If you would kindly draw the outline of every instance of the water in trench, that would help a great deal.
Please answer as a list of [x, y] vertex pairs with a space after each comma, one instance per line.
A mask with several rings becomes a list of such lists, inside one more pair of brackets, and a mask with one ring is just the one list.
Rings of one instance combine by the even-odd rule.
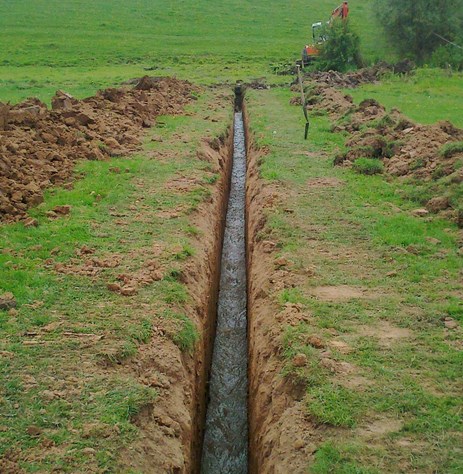
[[231, 184], [223, 244], [216, 333], [213, 352], [209, 391], [209, 402], [207, 411], [201, 470], [201, 474], [247, 474], [248, 454], [247, 387], [247, 355], [246, 276], [245, 223], [245, 203], [246, 157], [243, 117], [241, 112], [236, 112], [234, 124], [234, 145]]

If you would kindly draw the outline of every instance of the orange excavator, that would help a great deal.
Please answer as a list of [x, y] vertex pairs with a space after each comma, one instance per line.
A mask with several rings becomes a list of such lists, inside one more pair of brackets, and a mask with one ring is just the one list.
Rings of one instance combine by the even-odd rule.
[[[302, 52], [302, 66], [311, 62], [320, 54], [320, 45], [324, 43], [328, 39], [325, 33], [322, 22], [317, 22], [312, 25], [313, 44], [307, 45], [304, 48]], [[330, 26], [335, 19], [339, 18], [343, 20], [347, 19], [349, 12], [348, 2], [345, 1], [332, 11], [330, 19], [327, 23]]]

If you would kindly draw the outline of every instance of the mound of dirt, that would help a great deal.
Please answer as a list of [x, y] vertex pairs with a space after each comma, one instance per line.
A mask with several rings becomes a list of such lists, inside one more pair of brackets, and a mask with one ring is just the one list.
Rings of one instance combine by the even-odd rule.
[[438, 170], [440, 177], [455, 174], [455, 179], [461, 174], [454, 166], [462, 157], [462, 153], [456, 153], [446, 158], [441, 152], [442, 147], [446, 144], [463, 140], [463, 130], [455, 127], [449, 122], [444, 121], [433, 125], [420, 125], [411, 121], [396, 109], [389, 112], [374, 99], [366, 99], [355, 107], [351, 96], [344, 94], [336, 88], [321, 85], [317, 82], [309, 98], [308, 110], [320, 110], [327, 111], [333, 121], [332, 131], [346, 131], [351, 134], [346, 142], [347, 151], [335, 159], [336, 165], [349, 165], [359, 157], [376, 158], [383, 159], [386, 171], [393, 176], [408, 176], [425, 181], [431, 180]]
[[429, 181], [435, 178], [437, 173], [441, 177], [460, 173], [455, 168], [455, 164], [463, 157], [463, 153], [456, 153], [449, 157], [445, 157], [441, 152], [442, 147], [446, 144], [463, 140], [463, 130], [455, 127], [450, 123], [446, 121], [431, 125], [418, 125], [408, 120], [398, 112], [394, 111], [388, 115], [382, 107], [374, 106], [375, 112], [371, 114], [362, 107], [363, 102], [351, 115], [351, 122], [344, 126], [335, 125], [333, 129], [337, 131], [341, 129], [351, 132], [350, 138], [346, 141], [347, 151], [335, 158], [335, 165], [349, 165], [359, 157], [374, 158], [382, 159], [387, 172], [394, 176], [405, 176], [424, 181]]
[[384, 62], [379, 62], [371, 67], [361, 69], [347, 73], [340, 73], [336, 71], [326, 71], [328, 72], [317, 71], [306, 74], [304, 78], [315, 81], [320, 85], [326, 87], [349, 88], [354, 88], [366, 83], [375, 83], [383, 76], [387, 74], [410, 74], [415, 67], [414, 63], [408, 60], [404, 60], [395, 64], [391, 64]]
[[343, 94], [341, 91], [333, 88], [328, 88], [320, 87], [315, 89], [314, 93], [319, 96], [320, 99], [317, 104], [315, 108], [322, 108], [331, 115], [337, 115], [341, 116], [351, 111], [354, 106], [352, 96]]
[[[386, 168], [389, 173], [396, 176], [411, 176], [421, 180], [428, 181], [436, 177], [448, 176], [459, 171], [454, 169], [456, 162], [463, 157], [463, 153], [459, 153], [447, 158], [440, 153], [441, 148], [446, 144], [450, 142], [463, 140], [463, 130], [454, 128], [449, 122], [440, 122], [436, 125], [420, 126], [419, 125], [406, 129], [401, 132], [403, 143], [393, 155], [390, 159], [385, 161]], [[463, 177], [460, 171], [460, 176]]]
[[[341, 75], [337, 73], [321, 73], [320, 78], [306, 83], [308, 92], [307, 108], [313, 112], [323, 111], [328, 113], [333, 122], [332, 132], [349, 132], [345, 152], [335, 157], [334, 165], [350, 166], [357, 158], [376, 158], [382, 160], [385, 172], [393, 176], [411, 179], [418, 186], [426, 186], [428, 201], [424, 203], [430, 212], [445, 212], [446, 216], [459, 222], [458, 205], [452, 197], [453, 192], [449, 185], [457, 185], [463, 182], [463, 169], [460, 164], [463, 160], [463, 153], [457, 151], [448, 155], [442, 152], [444, 145], [454, 142], [463, 141], [463, 131], [446, 121], [431, 125], [421, 125], [414, 123], [396, 109], [389, 112], [374, 99], [366, 99], [356, 106], [351, 97], [335, 87], [329, 86], [326, 77], [338, 77], [335, 81], [336, 86], [346, 87], [346, 83], [350, 81], [351, 74]], [[362, 78], [364, 73], [361, 69], [358, 73]]]
[[0, 103], [0, 222], [24, 220], [28, 208], [42, 202], [44, 189], [52, 185], [64, 185], [71, 180], [75, 163], [80, 159], [95, 160], [105, 160], [112, 156], [123, 156], [140, 148], [143, 129], [153, 125], [157, 115], [180, 113], [186, 104], [193, 99], [194, 86], [188, 82], [170, 78], [152, 78], [146, 76], [137, 81], [134, 87], [110, 88], [98, 92], [94, 97], [78, 100], [59, 90], [52, 100], [52, 110], [37, 99], [29, 99], [15, 106]]

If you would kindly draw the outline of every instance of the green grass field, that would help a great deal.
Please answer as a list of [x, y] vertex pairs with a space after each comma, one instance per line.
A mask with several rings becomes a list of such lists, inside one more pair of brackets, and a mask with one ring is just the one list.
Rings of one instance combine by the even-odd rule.
[[[270, 150], [261, 161], [261, 178], [289, 188], [281, 209], [268, 217], [268, 225], [284, 256], [316, 269], [314, 277], [272, 296], [276, 305], [299, 303], [311, 316], [310, 323], [286, 328], [280, 350], [286, 365], [283, 375], [301, 379], [305, 385], [306, 414], [326, 429], [311, 466], [313, 474], [399, 472], [462, 473], [460, 437], [461, 433], [461, 327], [463, 320], [461, 277], [462, 260], [457, 226], [436, 217], [422, 220], [410, 215], [417, 203], [400, 198], [412, 185], [332, 167], [333, 156], [344, 144], [346, 136], [331, 133], [327, 116], [312, 119], [309, 141], [302, 141], [303, 123], [301, 110], [288, 104], [293, 95], [286, 86], [266, 91], [249, 91], [249, 122], [258, 142]], [[163, 395], [115, 367], [137, 353], [158, 325], [174, 319], [174, 329], [166, 334], [187, 356], [199, 335], [183, 308], [190, 298], [180, 278], [182, 267], [194, 253], [194, 240], [202, 237], [187, 215], [207, 198], [218, 175], [195, 156], [202, 138], [220, 135], [231, 122], [230, 89], [204, 89], [186, 116], [162, 117], [162, 125], [148, 132], [144, 149], [134, 157], [80, 164], [76, 170], [81, 176], [72, 189], [49, 189], [43, 204], [29, 212], [41, 225], [27, 229], [20, 223], [0, 227], [0, 292], [12, 291], [18, 302], [18, 311], [0, 311], [0, 340], [2, 380], [0, 395], [0, 452], [22, 449], [21, 467], [27, 472], [78, 472], [119, 472], [117, 454], [138, 436], [131, 416]], [[269, 84], [288, 85], [294, 77], [273, 75], [271, 66], [296, 61], [315, 21], [327, 19], [340, 0], [291, 1], [121, 0], [0, 0], [0, 101], [17, 102], [32, 95], [48, 102], [59, 87], [80, 98], [140, 75], [173, 75], [206, 85], [264, 77]], [[463, 75], [422, 68], [409, 78], [387, 77], [380, 83], [346, 91], [358, 101], [370, 96], [424, 124], [447, 119], [463, 127]], [[143, 267], [153, 239], [162, 244], [165, 277], [142, 289], [130, 302], [108, 291], [106, 285], [117, 277], [118, 269], [106, 268], [96, 280], [80, 275], [55, 272], [47, 262], [72, 263], [84, 243], [101, 259], [113, 254], [121, 258], [121, 267], [136, 271]], [[383, 37], [372, 10], [373, 0], [350, 0], [352, 26], [361, 35], [363, 55], [368, 62], [397, 59]], [[334, 362], [351, 368], [359, 383], [350, 385], [321, 367], [318, 352], [305, 341], [314, 334], [328, 345], [335, 339], [350, 351], [332, 351]], [[343, 301], [319, 301], [310, 293], [318, 286], [362, 287], [370, 297]], [[199, 188], [180, 196], [164, 186], [178, 175], [201, 177]], [[321, 177], [339, 179], [342, 185], [309, 191], [307, 180]], [[72, 204], [71, 215], [53, 222], [45, 213], [59, 204]], [[295, 353], [307, 355], [312, 371], [291, 366]], [[389, 426], [377, 438], [364, 434], [377, 420]], [[445, 317], [458, 321], [459, 331], [445, 331]], [[166, 219], [162, 213], [181, 210], [179, 218]], [[400, 336], [390, 342], [387, 330], [393, 328]], [[40, 429], [39, 437], [27, 431], [31, 426]], [[84, 376], [89, 367], [97, 367], [91, 377]], [[128, 170], [122, 173], [111, 172], [113, 166]], [[142, 213], [143, 221], [132, 212], [134, 207]], [[116, 370], [107, 372], [101, 360]], [[73, 332], [91, 339], [75, 339]], [[163, 140], [149, 141], [154, 134]]]
[[[33, 94], [48, 100], [57, 88], [63, 88], [79, 97], [91, 95], [97, 88], [144, 74], [144, 67], [154, 67], [152, 74], [173, 75], [205, 83], [231, 81], [270, 75], [271, 65], [297, 60], [304, 44], [309, 41], [313, 22], [328, 19], [337, 2], [310, 2], [298, 0], [283, 4], [276, 0], [258, 0], [253, 2], [234, 0], [218, 2], [185, 0], [176, 2], [164, 0], [136, 0], [128, 2], [121, 0], [72, 0], [64, 2], [56, 0], [14, 1], [0, 0], [0, 27], [3, 47], [0, 52], [0, 100], [17, 101]], [[391, 55], [375, 23], [371, 8], [372, 0], [350, 0], [352, 24], [362, 37], [364, 56], [371, 61]]]
[[450, 73], [445, 70], [421, 68], [409, 77], [400, 77], [392, 76], [383, 79], [380, 84], [367, 84], [357, 89], [350, 89], [345, 92], [352, 95], [357, 102], [367, 98], [374, 98], [384, 105], [389, 109], [398, 108], [413, 120], [422, 124], [431, 124], [441, 120], [449, 120], [459, 127], [463, 127], [463, 117], [461, 111], [463, 107], [463, 73]]
[[[216, 4], [205, 1], [184, 0], [179, 2], [139, 0], [130, 2], [119, 0], [72, 0], [67, 2], [39, 0], [33, 2], [0, 0], [0, 28], [4, 45], [0, 51], [0, 101], [17, 102], [34, 95], [48, 103], [57, 89], [63, 89], [79, 98], [92, 95], [97, 90], [144, 74], [172, 75], [205, 84], [226, 83], [264, 77], [271, 83], [288, 83], [288, 77], [272, 75], [272, 67], [297, 60], [303, 45], [311, 39], [311, 23], [326, 20], [338, 2], [313, 1], [311, 5], [302, 0], [297, 0], [284, 5], [275, 0], [248, 2], [229, 0]], [[390, 107], [401, 107], [411, 118], [428, 123], [436, 120], [451, 119], [456, 124], [462, 124], [459, 110], [463, 107], [462, 74], [449, 78], [440, 72], [428, 70], [407, 81], [405, 88], [401, 78], [385, 81], [381, 87], [369, 85], [351, 93], [357, 100], [371, 95]], [[363, 55], [367, 62], [396, 59], [374, 16], [372, 0], [350, 0], [351, 23], [360, 36]]]

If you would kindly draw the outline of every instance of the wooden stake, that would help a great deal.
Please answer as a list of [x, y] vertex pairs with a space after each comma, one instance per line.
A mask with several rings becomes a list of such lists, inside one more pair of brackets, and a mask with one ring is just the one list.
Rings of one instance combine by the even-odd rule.
[[306, 104], [305, 95], [303, 87], [303, 83], [301, 73], [301, 69], [299, 65], [297, 65], [297, 70], [299, 85], [300, 85], [301, 97], [302, 105], [304, 116], [306, 120], [304, 136], [304, 140], [308, 138], [308, 133], [310, 125], [310, 123], [307, 111]]

